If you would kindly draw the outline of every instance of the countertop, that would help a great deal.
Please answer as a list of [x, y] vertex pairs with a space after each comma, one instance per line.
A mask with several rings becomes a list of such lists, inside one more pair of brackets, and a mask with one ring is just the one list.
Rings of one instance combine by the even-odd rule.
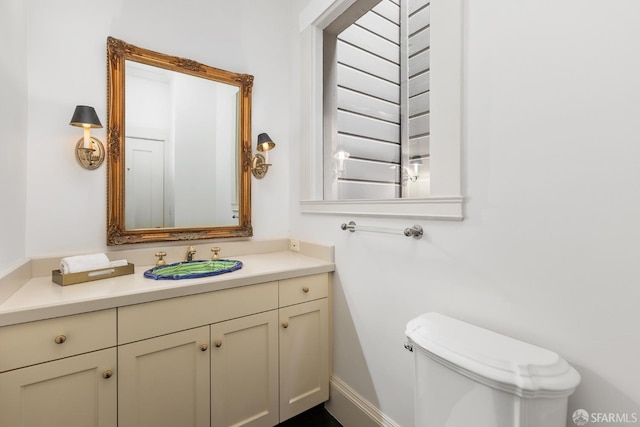
[[134, 274], [67, 286], [61, 286], [51, 281], [51, 276], [31, 278], [0, 305], [0, 326], [8, 325], [111, 308], [176, 297], [309, 275], [334, 271], [335, 266], [332, 262], [291, 251], [233, 256], [228, 258], [242, 261], [243, 267], [239, 270], [216, 276], [194, 279], [172, 280], [156, 280], [145, 278], [142, 273], [154, 266], [136, 266]]

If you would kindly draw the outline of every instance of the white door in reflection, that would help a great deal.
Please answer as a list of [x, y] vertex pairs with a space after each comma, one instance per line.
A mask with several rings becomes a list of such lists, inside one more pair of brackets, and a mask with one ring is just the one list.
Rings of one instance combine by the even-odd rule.
[[126, 229], [166, 227], [164, 207], [164, 141], [131, 137], [127, 137], [125, 145], [126, 149], [125, 159], [126, 177], [125, 201], [127, 209], [126, 222]]

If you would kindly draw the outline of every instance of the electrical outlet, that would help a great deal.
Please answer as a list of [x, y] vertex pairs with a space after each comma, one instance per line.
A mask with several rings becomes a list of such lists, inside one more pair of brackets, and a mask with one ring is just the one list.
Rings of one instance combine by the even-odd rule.
[[297, 240], [290, 239], [290, 250], [295, 251], [300, 251], [300, 242]]

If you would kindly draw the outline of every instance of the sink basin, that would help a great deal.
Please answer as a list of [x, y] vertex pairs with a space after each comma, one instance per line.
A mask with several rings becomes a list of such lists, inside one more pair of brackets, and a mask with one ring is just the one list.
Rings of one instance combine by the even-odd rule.
[[234, 271], [242, 268], [242, 262], [235, 260], [195, 260], [197, 261], [181, 262], [155, 267], [144, 272], [144, 277], [159, 280], [174, 280], [198, 278], [218, 275]]

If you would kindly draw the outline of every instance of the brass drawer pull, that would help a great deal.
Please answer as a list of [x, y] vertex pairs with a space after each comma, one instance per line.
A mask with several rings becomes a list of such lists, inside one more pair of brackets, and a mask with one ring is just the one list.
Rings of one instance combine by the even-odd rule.
[[63, 344], [67, 339], [68, 338], [64, 335], [57, 335], [54, 340], [56, 344]]
[[309, 287], [305, 287], [307, 286], [303, 287], [302, 289], [304, 293], [308, 293], [309, 291]]
[[208, 345], [207, 344], [203, 344], [200, 346], [200, 350], [204, 352], [205, 351], [207, 351], [208, 347]]
[[108, 379], [112, 377], [113, 373], [111, 370], [107, 370], [105, 371], [104, 371], [102, 376], [103, 376], [104, 379]]
[[220, 348], [222, 345], [222, 341], [218, 339], [219, 340], [215, 340], [214, 343], [215, 347]]

